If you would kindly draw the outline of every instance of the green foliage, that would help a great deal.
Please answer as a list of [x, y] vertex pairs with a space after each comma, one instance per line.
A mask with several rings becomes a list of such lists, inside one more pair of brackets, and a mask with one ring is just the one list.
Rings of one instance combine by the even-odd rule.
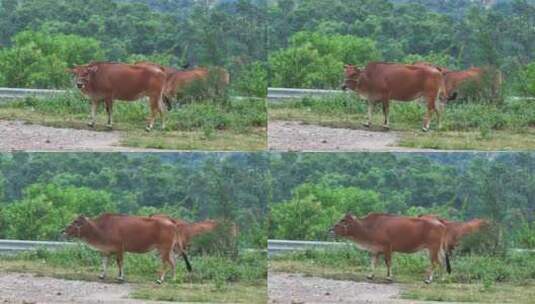
[[[177, 259], [177, 277], [175, 281], [168, 279], [167, 284], [194, 283], [200, 283], [213, 282], [221, 288], [230, 283], [239, 282], [254, 284], [261, 282], [266, 278], [267, 274], [266, 264], [267, 260], [265, 253], [253, 252], [244, 252], [232, 259], [223, 255], [202, 255], [194, 254], [190, 255], [190, 261], [194, 269], [192, 275], [188, 273], [181, 259]], [[100, 272], [101, 266], [100, 254], [84, 245], [80, 245], [69, 248], [53, 251], [41, 250], [25, 253], [9, 258], [13, 260], [22, 260], [32, 262], [46, 262], [47, 266], [83, 270], [96, 278]], [[125, 260], [126, 277], [131, 281], [153, 282], [157, 275], [161, 262], [157, 254], [132, 254], [126, 253]], [[110, 263], [108, 275], [113, 278], [115, 263]]]
[[487, 154], [456, 153], [424, 154], [361, 153], [357, 154], [290, 154], [273, 157], [271, 168], [274, 183], [272, 192], [270, 237], [302, 240], [327, 240], [327, 230], [349, 211], [361, 217], [371, 212], [383, 212], [413, 216], [424, 214], [434, 214], [450, 220], [465, 221], [474, 218], [481, 218], [491, 221], [490, 227], [483, 232], [466, 238], [457, 251], [464, 253], [474, 253], [497, 256], [504, 256], [511, 247], [531, 248], [532, 223], [535, 219], [532, 212], [535, 177], [532, 173], [535, 163], [534, 155], [527, 153]]
[[267, 70], [265, 66], [266, 65], [259, 61], [243, 66], [238, 73], [238, 77], [234, 80], [231, 76], [231, 84], [235, 91], [240, 95], [247, 96], [266, 97], [267, 93]]
[[295, 189], [294, 195], [291, 200], [272, 206], [271, 213], [272, 233], [274, 238], [283, 239], [312, 239], [325, 238], [328, 234], [329, 228], [347, 212], [359, 215], [375, 211], [380, 211], [384, 209], [379, 200], [378, 194], [370, 190], [366, 191], [357, 188], [351, 187], [344, 188], [340, 187], [332, 188], [327, 185], [318, 185], [304, 184]]
[[455, 63], [454, 59], [450, 56], [446, 54], [436, 53], [432, 52], [426, 55], [414, 54], [410, 54], [404, 57], [401, 61], [404, 63], [411, 64], [417, 62], [428, 62], [442, 67], [446, 67], [453, 70], [456, 69]]
[[373, 41], [369, 39], [355, 37], [347, 35], [324, 35], [319, 33], [303, 32], [298, 32], [290, 39], [290, 47], [271, 54], [268, 60], [272, 77], [271, 80], [273, 86], [292, 87], [302, 87], [335, 88], [341, 85], [342, 78], [343, 66], [348, 63], [361, 64], [379, 59], [380, 55]]
[[56, 239], [60, 236], [61, 232], [77, 215], [82, 214], [89, 216], [95, 216], [103, 210], [110, 212], [116, 211], [116, 206], [112, 201], [110, 195], [102, 191], [96, 191], [86, 188], [72, 187], [62, 187], [52, 184], [34, 184], [26, 190], [24, 199], [8, 206], [4, 208], [1, 215], [5, 224], [3, 228], [5, 237], [16, 239], [30, 239], [45, 240]]
[[522, 91], [530, 96], [535, 96], [535, 62], [532, 62], [526, 66], [522, 72], [520, 77], [521, 79], [520, 84], [520, 88]]
[[67, 87], [70, 83], [70, 76], [66, 69], [74, 65], [88, 62], [92, 60], [98, 60], [103, 58], [103, 53], [98, 42], [94, 39], [81, 37], [73, 35], [56, 34], [54, 35], [44, 32], [38, 32], [26, 31], [20, 33], [13, 37], [13, 46], [0, 50], [0, 78], [1, 82], [0, 85], [12, 87], [25, 87], [58, 88]]
[[[146, 215], [162, 213], [192, 222], [209, 218], [225, 222], [225, 226], [209, 237], [198, 250], [223, 255], [240, 248], [265, 248], [268, 179], [267, 172], [268, 159], [264, 154], [217, 154], [125, 154], [103, 153], [59, 154], [51, 153], [37, 154], [15, 153], [0, 155], [0, 171], [6, 182], [1, 194], [4, 198], [0, 203], [0, 238], [59, 240], [61, 231], [79, 214], [93, 216], [107, 212]], [[238, 224], [238, 244], [231, 242], [226, 228], [231, 223]], [[222, 238], [216, 242], [213, 237]]]

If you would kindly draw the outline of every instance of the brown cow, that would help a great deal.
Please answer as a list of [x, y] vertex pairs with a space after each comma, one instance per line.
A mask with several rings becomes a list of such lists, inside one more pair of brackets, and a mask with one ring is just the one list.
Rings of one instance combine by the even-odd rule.
[[485, 85], [489, 85], [491, 90], [492, 96], [494, 97], [498, 96], [500, 90], [502, 85], [503, 79], [502, 73], [498, 70], [493, 69], [488, 67], [484, 69], [482, 68], [473, 67], [469, 69], [460, 71], [452, 71], [446, 68], [427, 62], [416, 62], [412, 65], [418, 66], [431, 67], [436, 69], [443, 74], [446, 86], [446, 91], [448, 94], [447, 101], [451, 101], [457, 98], [459, 89], [471, 83], [475, 85], [477, 89], [481, 90]]
[[139, 66], [121, 63], [101, 62], [95, 62], [85, 65], [77, 66], [69, 70], [75, 75], [77, 87], [85, 94], [89, 96], [92, 100], [91, 121], [88, 125], [94, 128], [95, 124], [95, 117], [99, 102], [104, 99], [108, 116], [108, 127], [112, 128], [112, 112], [113, 100], [133, 101], [141, 98], [145, 96], [149, 98], [151, 115], [146, 130], [149, 131], [152, 129], [156, 115], [159, 114], [162, 122], [162, 129], [165, 129], [165, 124], [162, 101], [163, 93], [166, 82], [166, 74], [164, 70], [154, 66]]
[[166, 85], [164, 92], [164, 101], [166, 104], [169, 111], [171, 108], [172, 102], [176, 100], [178, 96], [182, 96], [190, 86], [197, 82], [204, 82], [204, 85], [215, 88], [215, 94], [219, 94], [230, 84], [230, 78], [229, 74], [225, 69], [217, 67], [209, 69], [210, 68], [199, 67], [183, 70], [179, 70], [171, 67], [167, 67], [149, 62], [139, 62], [135, 65], [148, 66], [155, 66], [164, 70], [167, 76]]
[[107, 265], [109, 256], [115, 254], [117, 263], [119, 270], [118, 280], [124, 281], [123, 262], [123, 256], [125, 252], [140, 253], [146, 253], [155, 249], [159, 252], [162, 262], [162, 266], [159, 279], [157, 281], [159, 284], [163, 282], [167, 271], [166, 267], [170, 267], [174, 277], [175, 273], [175, 258], [173, 252], [173, 248], [180, 242], [176, 227], [173, 222], [163, 218], [155, 218], [136, 216], [132, 216], [113, 214], [103, 214], [96, 218], [90, 219], [81, 215], [72, 222], [64, 231], [67, 236], [79, 238], [84, 241], [97, 250], [101, 252], [103, 258], [102, 262], [103, 270], [99, 278], [104, 279], [106, 275]]
[[451, 256], [453, 250], [457, 247], [461, 239], [465, 236], [469, 234], [477, 232], [484, 228], [489, 226], [489, 221], [482, 219], [473, 219], [469, 221], [465, 222], [448, 221], [435, 215], [421, 215], [420, 218], [436, 219], [442, 222], [446, 226], [447, 230], [447, 236], [448, 252]]
[[397, 216], [386, 214], [372, 213], [363, 219], [359, 219], [349, 213], [330, 229], [336, 235], [350, 239], [355, 242], [358, 247], [371, 253], [372, 257], [371, 267], [373, 272], [367, 278], [373, 279], [376, 264], [380, 254], [384, 254], [385, 263], [387, 267], [387, 280], [392, 280], [391, 261], [393, 252], [412, 253], [425, 249], [429, 252], [431, 263], [424, 283], [431, 283], [433, 278], [433, 272], [436, 266], [445, 262], [448, 273], [452, 272], [451, 271], [448, 254], [446, 250], [447, 246], [446, 239], [446, 227], [439, 221], [435, 219]]
[[444, 95], [445, 89], [444, 79], [442, 73], [431, 67], [409, 65], [392, 63], [373, 62], [368, 64], [364, 71], [353, 65], [345, 65], [345, 81], [342, 90], [351, 89], [368, 101], [368, 121], [365, 126], [370, 128], [374, 103], [380, 102], [383, 104], [384, 126], [387, 130], [389, 127], [389, 106], [390, 100], [407, 101], [411, 101], [423, 97], [427, 103], [427, 112], [424, 118], [422, 131], [428, 131], [430, 122], [433, 112], [436, 112], [439, 126], [440, 128], [440, 114], [439, 110], [440, 97]]
[[480, 91], [486, 87], [490, 87], [492, 97], [498, 96], [503, 80], [502, 73], [498, 70], [494, 70], [490, 68], [484, 68], [473, 67], [462, 71], [449, 71], [444, 73], [447, 91], [449, 95], [448, 101], [455, 100], [459, 94], [459, 90], [464, 86], [472, 84]]

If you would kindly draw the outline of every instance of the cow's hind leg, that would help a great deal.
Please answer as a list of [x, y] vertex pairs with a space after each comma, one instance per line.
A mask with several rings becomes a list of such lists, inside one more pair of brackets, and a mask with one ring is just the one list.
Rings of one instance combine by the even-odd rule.
[[107, 127], [111, 129], [112, 127], [113, 122], [112, 121], [113, 103], [113, 100], [111, 99], [106, 99], [105, 102], [106, 109], [108, 118], [107, 125]]
[[440, 265], [439, 250], [440, 252], [439, 248], [432, 248], [428, 250], [430, 251], [429, 252], [431, 264], [427, 272], [427, 278], [423, 281], [427, 284], [430, 284], [433, 280], [433, 274], [436, 267]]
[[371, 273], [366, 277], [370, 280], [373, 280], [375, 276], [375, 270], [376, 266], [380, 253], [371, 253]]
[[125, 281], [124, 280], [124, 272], [123, 263], [124, 253], [122, 252], [118, 252], [116, 255], [116, 260], [118, 268], [118, 275], [117, 280], [121, 282]]
[[389, 100], [387, 100], [382, 102], [383, 106], [384, 123], [383, 127], [387, 130], [390, 129], [389, 124]]
[[392, 270], [392, 252], [388, 250], [384, 252], [384, 258], [387, 269], [387, 275], [386, 280], [391, 281], [393, 281]]
[[435, 100], [436, 96], [428, 96], [426, 97], [427, 111], [425, 115], [422, 130], [422, 131], [426, 132], [429, 131], [430, 123], [433, 114], [436, 110], [435, 105]]
[[150, 106], [150, 116], [148, 122], [148, 124], [145, 130], [148, 132], [149, 132], [152, 130], [156, 116], [156, 114], [159, 110], [158, 100], [153, 97], [150, 97], [150, 102], [149, 100]]
[[175, 262], [173, 246], [169, 247], [171, 248], [161, 248], [159, 251], [162, 262], [162, 264], [159, 279], [155, 282], [158, 284], [162, 284], [164, 281], [168, 266], [169, 267], [174, 271], [176, 263]]

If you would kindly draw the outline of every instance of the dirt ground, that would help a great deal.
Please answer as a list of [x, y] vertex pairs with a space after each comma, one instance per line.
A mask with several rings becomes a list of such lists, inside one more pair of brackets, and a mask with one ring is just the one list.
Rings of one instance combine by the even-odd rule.
[[103, 132], [65, 128], [57, 128], [31, 124], [27, 124], [23, 121], [18, 120], [10, 121], [6, 121], [0, 120], [0, 152], [7, 152], [20, 150], [29, 151], [75, 151], [94, 152], [133, 151], [154, 151], [149, 149], [137, 149], [120, 146], [120, 132], [117, 131]]
[[395, 299], [400, 295], [400, 287], [395, 284], [374, 284], [363, 282], [343, 281], [326, 279], [314, 277], [305, 277], [301, 274], [275, 273], [270, 272], [268, 279], [269, 302], [273, 304], [324, 303], [368, 303], [372, 304], [377, 303], [411, 303], [407, 301]]
[[116, 304], [131, 303], [135, 304], [142, 303], [167, 303], [165, 302], [156, 302], [128, 299], [127, 297], [132, 290], [132, 286], [128, 284], [107, 284], [103, 283], [57, 279], [45, 277], [38, 277], [32, 274], [12, 273], [2, 273], [0, 276], [0, 303], [35, 304], [58, 303], [92, 304], [103, 303]]
[[392, 132], [378, 132], [337, 128], [332, 128], [314, 125], [309, 125], [294, 121], [269, 121], [268, 130], [268, 146], [270, 150], [283, 151], [372, 151], [376, 152], [383, 151], [410, 151], [415, 152], [432, 150], [404, 148], [396, 146], [399, 140], [399, 134]]
[[442, 304], [455, 304], [450, 302], [417, 301], [400, 299], [401, 287], [399, 284], [387, 284], [347, 281], [327, 279], [315, 277], [309, 277], [296, 273], [287, 273], [269, 272], [268, 277], [268, 291], [270, 304], [310, 304], [314, 303], [365, 304], [423, 304], [427, 303]]

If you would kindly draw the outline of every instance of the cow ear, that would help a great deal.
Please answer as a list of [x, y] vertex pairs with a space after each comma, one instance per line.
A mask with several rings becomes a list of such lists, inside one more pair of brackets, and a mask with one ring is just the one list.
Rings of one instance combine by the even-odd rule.
[[91, 72], [96, 72], [98, 70], [98, 66], [94, 65], [96, 66], [92, 66], [88, 68], [88, 71]]

